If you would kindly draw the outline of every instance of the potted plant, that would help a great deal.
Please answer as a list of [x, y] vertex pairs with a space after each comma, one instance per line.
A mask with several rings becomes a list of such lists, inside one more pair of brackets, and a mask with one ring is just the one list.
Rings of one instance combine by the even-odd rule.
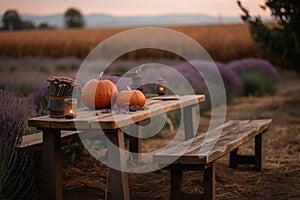
[[60, 118], [65, 116], [64, 115], [65, 107], [64, 100], [71, 97], [74, 91], [79, 89], [78, 85], [72, 78], [59, 76], [53, 76], [55, 77], [51, 77], [47, 80], [50, 84], [49, 89], [49, 105], [50, 117]]

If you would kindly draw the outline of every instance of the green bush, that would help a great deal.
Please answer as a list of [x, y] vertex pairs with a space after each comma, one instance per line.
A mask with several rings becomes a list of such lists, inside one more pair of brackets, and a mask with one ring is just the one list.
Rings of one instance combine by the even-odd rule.
[[229, 68], [233, 70], [237, 74], [241, 81], [243, 85], [244, 96], [254, 95], [258, 96], [269, 95], [275, 93], [277, 84], [280, 80], [280, 77], [275, 67], [271, 63], [266, 60], [253, 58], [246, 58], [244, 59], [231, 61], [227, 66]]
[[267, 78], [263, 75], [257, 72], [245, 72], [247, 73], [242, 73], [240, 74], [240, 78], [243, 83], [244, 87], [244, 95], [247, 96], [251, 95], [260, 96], [269, 95], [274, 94], [275, 90], [274, 86], [271, 80]]

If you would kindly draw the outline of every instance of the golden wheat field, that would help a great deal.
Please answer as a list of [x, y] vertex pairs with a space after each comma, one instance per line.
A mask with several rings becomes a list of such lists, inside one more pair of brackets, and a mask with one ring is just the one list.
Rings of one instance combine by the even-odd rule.
[[[86, 57], [91, 50], [97, 45], [106, 39], [116, 34], [131, 28], [116, 28], [114, 29], [76, 29], [54, 30], [39, 30], [8, 32], [0, 32], [0, 55], [5, 55], [13, 57], [38, 56], [46, 56], [57, 57], [74, 56], [82, 58]], [[259, 46], [253, 41], [249, 32], [248, 26], [244, 24], [228, 24], [224, 25], [213, 25], [166, 27], [176, 31], [178, 31], [192, 38], [202, 45], [214, 60], [225, 62], [235, 59], [246, 57], [264, 57], [263, 52]], [[143, 57], [143, 52], [136, 51], [131, 53], [129, 57], [133, 59]], [[156, 57], [162, 56], [161, 53], [156, 53]]]

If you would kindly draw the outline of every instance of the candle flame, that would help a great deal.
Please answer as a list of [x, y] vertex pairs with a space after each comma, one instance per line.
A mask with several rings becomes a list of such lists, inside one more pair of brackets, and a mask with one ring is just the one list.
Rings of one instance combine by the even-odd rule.
[[72, 108], [69, 112], [70, 113], [72, 114], [73, 112]]
[[161, 86], [160, 88], [159, 86], [159, 90], [162, 91], [165, 89]]

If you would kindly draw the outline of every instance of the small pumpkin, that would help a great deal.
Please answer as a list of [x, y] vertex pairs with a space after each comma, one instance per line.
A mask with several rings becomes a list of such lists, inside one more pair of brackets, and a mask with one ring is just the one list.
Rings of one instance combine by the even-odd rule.
[[118, 92], [117, 88], [115, 84], [109, 80], [102, 80], [103, 72], [99, 75], [99, 80], [94, 79], [90, 80], [83, 86], [81, 96], [83, 104], [88, 107], [96, 109], [109, 108], [112, 106], [112, 102], [114, 102]]
[[125, 107], [138, 106], [142, 108], [145, 105], [146, 101], [145, 95], [140, 91], [138, 90], [134, 90], [128, 89], [130, 90], [124, 90], [118, 93], [118, 94], [116, 98], [116, 102], [117, 106], [123, 108]]

